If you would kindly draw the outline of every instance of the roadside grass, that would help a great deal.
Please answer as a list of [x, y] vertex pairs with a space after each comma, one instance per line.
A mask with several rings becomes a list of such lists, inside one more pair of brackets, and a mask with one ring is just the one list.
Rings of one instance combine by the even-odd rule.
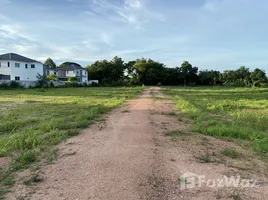
[[[41, 154], [46, 156], [49, 162], [56, 157], [56, 152], [51, 150], [53, 146], [68, 138], [79, 134], [82, 129], [86, 128], [95, 121], [100, 119], [101, 114], [105, 113], [122, 104], [126, 99], [133, 98], [143, 91], [142, 87], [136, 87], [130, 88], [122, 87], [113, 88], [109, 87], [99, 88], [60, 88], [38, 89], [26, 89], [0, 90], [0, 157], [12, 157], [11, 165], [9, 169], [0, 169], [0, 185], [11, 185], [15, 182], [11, 180], [15, 171], [30, 167], [34, 162], [39, 161]], [[0, 191], [6, 191], [5, 188]]]
[[194, 121], [193, 131], [209, 135], [227, 139], [234, 139], [238, 141], [244, 140], [250, 142], [253, 149], [258, 152], [268, 152], [268, 128], [267, 124], [268, 118], [268, 88], [236, 88], [214, 87], [167, 87], [162, 90], [166, 94], [172, 96], [178, 110], [182, 110], [186, 115], [186, 116]]

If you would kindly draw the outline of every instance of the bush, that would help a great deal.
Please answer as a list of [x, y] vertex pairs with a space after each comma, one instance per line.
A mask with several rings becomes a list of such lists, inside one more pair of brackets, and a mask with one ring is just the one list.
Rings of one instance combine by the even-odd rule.
[[53, 81], [57, 81], [58, 79], [57, 75], [53, 74], [49, 74], [48, 76], [47, 74], [47, 79]]
[[93, 87], [98, 87], [100, 85], [98, 83], [94, 82], [93, 82], [89, 85]]
[[3, 89], [8, 89], [9, 88], [9, 84], [7, 83], [2, 83], [1, 85], [0, 83], [0, 88]]
[[19, 82], [15, 81], [11, 81], [10, 83], [2, 83], [0, 86], [0, 88], [4, 89], [15, 88], [24, 88]]
[[36, 85], [37, 88], [40, 88], [47, 87], [48, 83], [48, 80], [46, 76], [44, 74], [43, 76], [39, 74], [35, 77], [38, 79]]
[[51, 88], [55, 87], [54, 83], [52, 82], [50, 82], [50, 87], [53, 87]]
[[23, 87], [20, 83], [15, 81], [11, 81], [9, 85], [10, 88], [23, 88]]
[[68, 81], [71, 82], [77, 82], [78, 81], [77, 77], [69, 77]]

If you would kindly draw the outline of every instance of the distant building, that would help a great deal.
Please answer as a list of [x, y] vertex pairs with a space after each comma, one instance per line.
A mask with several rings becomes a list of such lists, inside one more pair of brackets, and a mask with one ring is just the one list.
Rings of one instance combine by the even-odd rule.
[[0, 80], [5, 80], [26, 81], [36, 81], [37, 79], [36, 75], [37, 76], [38, 74], [43, 75], [44, 75], [44, 67], [43, 63], [37, 61], [14, 53], [8, 53], [6, 54], [0, 55]]
[[62, 81], [69, 81], [67, 80], [71, 77], [77, 77], [78, 82], [87, 83], [88, 81], [88, 73], [86, 69], [77, 64], [70, 64], [64, 67], [54, 69], [47, 67], [46, 66], [45, 73], [46, 75], [53, 74], [57, 75], [58, 79]]

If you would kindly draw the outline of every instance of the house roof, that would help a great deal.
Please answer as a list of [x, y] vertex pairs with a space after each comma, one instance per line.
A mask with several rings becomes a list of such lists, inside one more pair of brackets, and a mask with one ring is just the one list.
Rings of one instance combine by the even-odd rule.
[[36, 62], [41, 63], [37, 61], [23, 56], [13, 53], [6, 53], [8, 54], [4, 54], [0, 55], [0, 60], [11, 60], [23, 62]]
[[56, 69], [60, 70], [68, 71], [79, 70], [85, 70], [85, 68], [84, 68], [79, 65], [75, 64], [71, 64], [64, 67], [58, 68]]

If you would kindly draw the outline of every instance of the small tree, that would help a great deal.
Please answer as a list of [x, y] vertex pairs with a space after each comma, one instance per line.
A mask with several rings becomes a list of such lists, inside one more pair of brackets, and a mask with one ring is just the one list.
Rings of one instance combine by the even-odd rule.
[[78, 81], [77, 77], [69, 77], [68, 81], [71, 82], [77, 82]]
[[57, 81], [58, 79], [57, 75], [53, 74], [49, 74], [48, 76], [47, 74], [47, 79], [51, 81]]
[[36, 86], [41, 88], [42, 87], [46, 87], [48, 83], [48, 80], [46, 76], [45, 75], [41, 75], [38, 73], [36, 77], [38, 79], [37, 82]]
[[53, 69], [57, 68], [57, 67], [54, 61], [50, 58], [48, 58], [45, 62], [44, 64], [48, 66]]

